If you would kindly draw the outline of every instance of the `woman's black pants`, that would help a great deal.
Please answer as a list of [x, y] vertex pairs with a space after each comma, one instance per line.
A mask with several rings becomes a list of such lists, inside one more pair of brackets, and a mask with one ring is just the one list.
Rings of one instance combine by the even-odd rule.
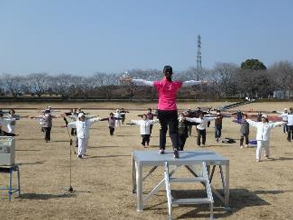
[[178, 115], [177, 110], [158, 110], [158, 118], [160, 122], [161, 127], [160, 132], [160, 149], [161, 149], [165, 150], [166, 142], [166, 134], [169, 127], [169, 133], [171, 140], [173, 148], [178, 150], [179, 145], [178, 134]]

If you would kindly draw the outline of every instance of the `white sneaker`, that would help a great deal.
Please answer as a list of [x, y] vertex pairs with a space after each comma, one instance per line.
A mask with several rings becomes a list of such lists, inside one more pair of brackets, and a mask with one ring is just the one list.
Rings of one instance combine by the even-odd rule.
[[243, 146], [243, 145], [241, 145], [240, 147], [242, 150]]

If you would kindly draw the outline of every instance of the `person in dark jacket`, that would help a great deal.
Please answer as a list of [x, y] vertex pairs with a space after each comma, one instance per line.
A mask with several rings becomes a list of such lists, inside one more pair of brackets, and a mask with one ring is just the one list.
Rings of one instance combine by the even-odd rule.
[[109, 117], [105, 118], [103, 118], [99, 121], [108, 121], [108, 129], [109, 127], [110, 136], [113, 136], [114, 135], [116, 120], [122, 120], [122, 118], [118, 118], [114, 117], [114, 113], [111, 112], [109, 115]]
[[217, 111], [215, 122], [215, 138], [218, 143], [219, 141], [220, 137], [221, 138], [222, 125], [223, 115], [219, 112], [221, 111]]
[[243, 117], [240, 124], [241, 124], [240, 133], [240, 148], [243, 148], [244, 138], [245, 140], [245, 147], [248, 147], [249, 139], [249, 124], [246, 120], [247, 118], [247, 114], [243, 114]]
[[186, 141], [187, 137], [188, 139], [189, 133], [189, 126], [191, 126], [191, 123], [185, 120], [185, 115], [182, 113], [181, 113], [178, 118], [178, 126], [179, 142], [179, 151], [183, 151]]

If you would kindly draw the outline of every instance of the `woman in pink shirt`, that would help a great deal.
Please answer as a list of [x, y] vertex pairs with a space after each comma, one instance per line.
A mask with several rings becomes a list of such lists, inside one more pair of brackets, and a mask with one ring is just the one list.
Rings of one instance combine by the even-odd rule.
[[169, 126], [169, 133], [171, 140], [174, 152], [174, 157], [179, 159], [178, 146], [179, 148], [178, 135], [178, 115], [176, 101], [177, 97], [177, 93], [182, 86], [190, 86], [202, 84], [206, 84], [206, 81], [197, 81], [193, 80], [181, 82], [182, 81], [172, 81], [172, 76], [173, 74], [172, 67], [168, 65], [164, 67], [163, 72], [164, 76], [162, 80], [153, 82], [140, 79], [130, 79], [131, 82], [137, 85], [140, 85], [153, 87], [157, 90], [158, 94], [158, 118], [160, 122], [161, 126], [160, 133], [160, 149], [159, 153], [163, 155], [165, 151], [166, 139], [166, 134]]

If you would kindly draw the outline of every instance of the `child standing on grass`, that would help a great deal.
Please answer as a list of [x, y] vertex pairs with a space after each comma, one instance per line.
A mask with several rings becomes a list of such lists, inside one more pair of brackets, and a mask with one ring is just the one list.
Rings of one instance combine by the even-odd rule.
[[243, 148], [244, 138], [245, 140], [245, 147], [248, 147], [249, 139], [249, 124], [246, 119], [247, 119], [247, 114], [243, 114], [243, 116], [242, 120], [240, 124], [241, 124], [240, 133], [240, 148]]
[[[219, 140], [221, 137], [222, 126], [223, 116], [220, 112], [221, 111], [217, 111], [217, 113], [215, 121], [215, 136], [216, 142], [219, 142]], [[208, 122], [210, 122], [209, 120]]]
[[110, 136], [113, 136], [114, 134], [115, 129], [116, 125], [116, 120], [122, 120], [122, 118], [118, 118], [114, 117], [114, 113], [111, 112], [109, 115], [109, 117], [105, 118], [103, 118], [99, 121], [108, 121], [108, 126], [110, 134]]
[[130, 124], [134, 124], [140, 126], [140, 132], [142, 139], [141, 145], [144, 147], [145, 147], [149, 146], [151, 133], [151, 125], [152, 125], [159, 122], [159, 120], [158, 119], [154, 120], [150, 120], [148, 119], [146, 114], [143, 114], [142, 119], [143, 120], [132, 120], [131, 119]]
[[86, 119], [85, 114], [83, 113], [79, 113], [78, 116], [79, 120], [77, 121], [68, 123], [67, 127], [70, 128], [76, 128], [78, 141], [78, 152], [77, 157], [79, 158], [83, 158], [85, 155], [87, 149], [89, 137], [89, 131], [90, 127], [92, 124], [97, 122], [100, 121], [100, 118], [94, 118]]
[[256, 135], [257, 144], [256, 155], [256, 162], [260, 162], [261, 158], [261, 151], [263, 147], [265, 150], [265, 157], [269, 159], [270, 157], [270, 132], [272, 128], [278, 127], [284, 124], [284, 122], [277, 122], [273, 123], [269, 122], [268, 117], [267, 115], [263, 114], [262, 114], [261, 118], [261, 122], [256, 122], [249, 119], [246, 119], [246, 120], [249, 124], [250, 125], [256, 127], [257, 130]]
[[[216, 117], [206, 117], [205, 118], [204, 113], [200, 113], [199, 118], [192, 118], [186, 117], [185, 119], [190, 122], [194, 122], [199, 123], [197, 126], [197, 146], [200, 147], [202, 143], [203, 146], [205, 146], [206, 140], [206, 130], [208, 121], [211, 121], [216, 119]], [[201, 141], [202, 138], [202, 142]]]

